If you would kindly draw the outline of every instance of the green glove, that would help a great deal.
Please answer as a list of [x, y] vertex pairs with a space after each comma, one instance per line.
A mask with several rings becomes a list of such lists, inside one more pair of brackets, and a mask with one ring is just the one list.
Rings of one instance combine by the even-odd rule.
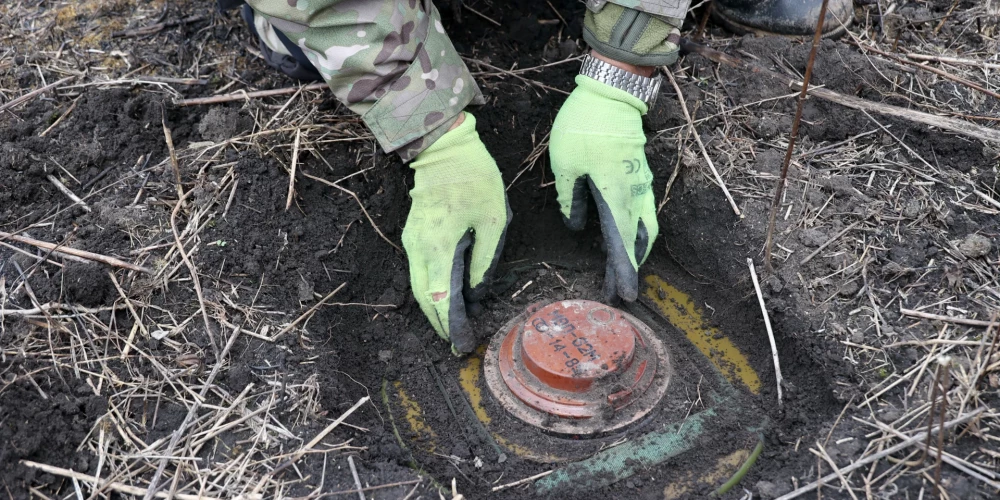
[[412, 203], [402, 236], [410, 267], [411, 287], [421, 309], [439, 335], [452, 343], [455, 354], [472, 352], [478, 346], [478, 339], [468, 327], [466, 305], [476, 303], [486, 291], [486, 285], [499, 260], [507, 227], [511, 217], [500, 172], [475, 130], [476, 119], [466, 112], [463, 123], [445, 134], [417, 156], [410, 166], [414, 169], [414, 189], [410, 192]]
[[651, 173], [644, 152], [645, 137], [640, 118], [647, 110], [646, 104], [630, 94], [579, 74], [576, 78], [577, 86], [559, 111], [552, 128], [549, 150], [561, 212], [567, 226], [574, 231], [582, 229], [586, 221], [587, 197], [588, 188], [596, 203], [607, 254], [604, 294], [606, 302], [614, 302], [619, 298], [632, 302], [638, 297], [638, 267], [649, 253], [658, 231]]

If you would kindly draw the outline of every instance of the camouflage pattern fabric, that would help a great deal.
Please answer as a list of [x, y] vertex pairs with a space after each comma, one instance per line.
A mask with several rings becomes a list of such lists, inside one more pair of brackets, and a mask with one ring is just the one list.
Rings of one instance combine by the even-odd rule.
[[587, 8], [592, 11], [599, 11], [605, 4], [610, 3], [633, 9], [653, 15], [668, 18], [684, 18], [690, 4], [690, 0], [586, 0]]
[[[278, 54], [289, 54], [274, 30], [279, 31], [301, 48], [339, 99], [361, 116], [385, 151], [398, 153], [404, 161], [409, 161], [444, 134], [466, 106], [485, 102], [479, 89], [444, 30], [439, 13], [431, 0], [245, 0], [255, 11], [254, 24], [263, 43]], [[610, 0], [615, 4], [663, 18], [684, 18], [691, 0]], [[600, 11], [609, 0], [586, 0], [588, 9], [594, 12]]]
[[256, 13], [255, 26], [264, 43], [277, 53], [288, 53], [273, 31], [278, 30], [300, 47], [339, 99], [361, 116], [386, 152], [396, 152], [407, 162], [444, 134], [467, 105], [483, 102], [481, 92], [445, 32], [438, 12], [430, 0], [247, 0]]

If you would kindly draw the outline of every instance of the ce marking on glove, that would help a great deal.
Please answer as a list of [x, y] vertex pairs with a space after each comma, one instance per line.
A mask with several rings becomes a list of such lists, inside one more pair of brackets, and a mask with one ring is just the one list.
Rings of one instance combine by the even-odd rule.
[[621, 160], [626, 166], [626, 174], [633, 174], [639, 172], [642, 166], [642, 161], [638, 158], [630, 160]]

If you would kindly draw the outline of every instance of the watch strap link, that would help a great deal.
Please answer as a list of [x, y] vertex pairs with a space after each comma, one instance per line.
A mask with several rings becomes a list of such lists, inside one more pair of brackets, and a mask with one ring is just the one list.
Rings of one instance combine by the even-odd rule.
[[652, 107], [659, 93], [662, 77], [658, 75], [654, 77], [647, 77], [630, 72], [596, 58], [589, 54], [584, 59], [579, 73], [583, 75], [628, 93], [643, 101], [648, 106]]

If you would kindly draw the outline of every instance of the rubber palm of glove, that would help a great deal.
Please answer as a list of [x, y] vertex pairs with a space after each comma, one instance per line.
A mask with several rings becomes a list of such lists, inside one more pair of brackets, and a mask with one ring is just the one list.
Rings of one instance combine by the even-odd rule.
[[486, 290], [486, 285], [499, 260], [508, 223], [511, 217], [500, 172], [476, 132], [474, 117], [466, 112], [464, 122], [440, 138], [417, 156], [410, 166], [414, 169], [414, 187], [410, 192], [412, 203], [402, 237], [410, 267], [411, 286], [416, 300], [438, 334], [451, 343], [455, 353], [470, 353], [478, 346], [478, 340], [467, 325], [466, 303], [478, 302]]
[[607, 255], [604, 295], [606, 301], [613, 302], [618, 297], [632, 302], [638, 297], [638, 267], [646, 258], [658, 233], [654, 196], [652, 192], [652, 176], [644, 152], [645, 139], [640, 118], [648, 109], [645, 103], [628, 93], [579, 74], [576, 78], [577, 86], [560, 109], [554, 122], [549, 146], [551, 167], [555, 176], [559, 204], [566, 225], [573, 230], [582, 230], [586, 221], [588, 187], [598, 209]]

